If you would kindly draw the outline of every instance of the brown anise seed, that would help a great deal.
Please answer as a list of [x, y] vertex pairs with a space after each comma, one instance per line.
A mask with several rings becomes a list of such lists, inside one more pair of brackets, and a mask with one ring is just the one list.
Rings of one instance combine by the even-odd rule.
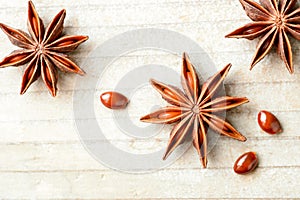
[[272, 113], [263, 110], [258, 113], [258, 123], [262, 130], [270, 134], [276, 134], [282, 132], [282, 129], [279, 121]]
[[9, 60], [11, 62], [13, 62], [21, 60], [27, 56], [28, 55], [22, 55], [14, 57]]
[[239, 174], [246, 174], [252, 171], [257, 167], [258, 163], [258, 158], [255, 152], [247, 152], [240, 156], [236, 161], [233, 168], [236, 173]]
[[122, 109], [126, 107], [129, 101], [125, 96], [120, 93], [116, 92], [108, 91], [110, 92], [106, 92], [100, 95], [100, 99], [103, 105], [107, 107], [107, 108], [114, 109]]
[[243, 32], [243, 34], [252, 34], [257, 32], [261, 30], [263, 28], [261, 27], [256, 27], [251, 29], [250, 29]]
[[179, 112], [174, 112], [176, 111], [172, 112], [166, 112], [159, 114], [158, 118], [161, 119], [170, 118], [178, 116], [181, 112], [177, 111]]
[[34, 31], [37, 36], [39, 32], [38, 29], [38, 25], [35, 17], [32, 17], [32, 21], [34, 25]]
[[74, 41], [65, 41], [67, 42], [63, 42], [56, 45], [58, 47], [62, 46], [66, 46], [70, 45], [74, 43]]
[[164, 93], [170, 96], [170, 97], [175, 99], [178, 100], [178, 96], [177, 98], [176, 95], [174, 95], [172, 91], [166, 88], [164, 88], [163, 91]]
[[191, 73], [187, 73], [186, 77], [189, 85], [192, 87], [190, 88], [194, 88], [195, 86], [193, 80], [192, 74]]

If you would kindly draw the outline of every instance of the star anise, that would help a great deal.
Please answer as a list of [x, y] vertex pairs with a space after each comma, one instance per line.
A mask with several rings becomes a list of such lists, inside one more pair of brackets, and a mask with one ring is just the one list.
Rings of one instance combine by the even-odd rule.
[[11, 43], [23, 49], [14, 51], [0, 62], [0, 67], [2, 68], [10, 66], [20, 66], [29, 63], [24, 71], [21, 89], [21, 94], [24, 94], [31, 84], [41, 76], [46, 86], [53, 96], [56, 96], [57, 87], [56, 87], [58, 75], [57, 68], [64, 72], [71, 72], [83, 75], [84, 71], [80, 69], [77, 65], [68, 58], [65, 54], [74, 50], [82, 43], [89, 38], [86, 36], [62, 36], [63, 29], [63, 25], [66, 14], [66, 10], [61, 10], [54, 18], [45, 30], [44, 25], [31, 1], [28, 1], [28, 28], [30, 35], [20, 30], [14, 29], [1, 23], [0, 26], [3, 31], [8, 37]]
[[141, 118], [141, 121], [150, 123], [167, 124], [176, 123], [176, 124], [171, 131], [167, 149], [163, 158], [166, 159], [175, 148], [189, 138], [193, 139], [193, 144], [199, 155], [204, 169], [207, 165], [207, 128], [209, 127], [222, 135], [242, 141], [246, 141], [246, 138], [240, 133], [230, 124], [219, 116], [220, 113], [248, 102], [247, 98], [224, 96], [219, 95], [220, 88], [222, 88], [222, 84], [232, 64], [229, 64], [216, 74], [207, 80], [201, 87], [199, 83], [199, 79], [196, 71], [194, 67], [191, 63], [186, 53], [183, 53], [183, 63], [182, 68], [181, 83], [184, 90], [182, 91], [177, 87], [164, 84], [155, 80], [151, 80], [152, 85], [162, 96], [168, 103], [172, 104], [172, 106], [168, 106]]
[[300, 8], [295, 6], [298, 0], [259, 0], [260, 4], [252, 0], [239, 0], [249, 18], [255, 22], [249, 23], [227, 35], [226, 37], [231, 38], [245, 38], [250, 40], [262, 36], [259, 42], [254, 56], [251, 65], [251, 69], [261, 60], [266, 56], [273, 46], [277, 46], [277, 51], [280, 57], [284, 62], [286, 66], [290, 73], [294, 73], [292, 54], [292, 50], [288, 35], [292, 35], [295, 39], [300, 40]]

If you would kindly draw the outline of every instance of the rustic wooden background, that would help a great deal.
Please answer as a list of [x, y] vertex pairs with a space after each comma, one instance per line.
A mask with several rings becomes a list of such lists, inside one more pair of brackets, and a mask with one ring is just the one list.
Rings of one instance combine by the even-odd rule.
[[[295, 74], [290, 75], [274, 51], [250, 72], [248, 68], [256, 45], [256, 41], [224, 39], [224, 35], [249, 21], [237, 0], [101, 0], [60, 0], [55, 1], [35, 0], [35, 6], [46, 25], [61, 8], [68, 10], [65, 25], [67, 34], [87, 34], [91, 38], [75, 52], [70, 55], [79, 65], [92, 50], [102, 43], [118, 34], [139, 28], [161, 28], [176, 31], [198, 42], [213, 60], [219, 70], [229, 62], [234, 64], [226, 80], [226, 89], [229, 95], [247, 96], [251, 102], [228, 113], [228, 120], [249, 139], [245, 144], [222, 137], [208, 156], [209, 164], [207, 169], [202, 169], [195, 151], [191, 148], [177, 161], [169, 167], [152, 173], [138, 174], [130, 174], [112, 170], [97, 162], [84, 148], [79, 139], [73, 117], [72, 95], [77, 75], [68, 75], [60, 74], [58, 86], [59, 90], [57, 98], [52, 98], [40, 80], [33, 85], [24, 96], [19, 96], [22, 68], [7, 68], [0, 71], [0, 199], [38, 198], [49, 199], [105, 199], [116, 198], [120, 199], [173, 198], [283, 198], [300, 198], [300, 139], [299, 135], [300, 113], [300, 59], [299, 48], [300, 42], [292, 40], [294, 52]], [[107, 70], [99, 84], [98, 94], [115, 86], [116, 82], [127, 70], [143, 64], [157, 63], [167, 65], [177, 70], [180, 65], [180, 57], [157, 51], [143, 51], [124, 56]], [[111, 142], [130, 151], [145, 152], [164, 147], [168, 136], [169, 127], [164, 128], [160, 136], [166, 140], [139, 141], [110, 132], [117, 130], [111, 119], [111, 112], [102, 106], [95, 95], [95, 103], [98, 107], [97, 114], [98, 120], [111, 125], [111, 130], [106, 130]], [[0, 0], [0, 22], [26, 30], [27, 0]], [[152, 94], [157, 96], [149, 86], [134, 95], [128, 108], [136, 124], [140, 124], [137, 117], [148, 112], [158, 98], [151, 100]], [[281, 121], [284, 129], [282, 134], [274, 136], [267, 135], [260, 130], [256, 122], [256, 115], [260, 109], [266, 109], [275, 113]], [[240, 154], [250, 150], [257, 152], [260, 159], [259, 167], [254, 173], [244, 176], [237, 176], [232, 169], [233, 163]], [[16, 48], [10, 43], [5, 35], [0, 32], [0, 57], [4, 57]]]

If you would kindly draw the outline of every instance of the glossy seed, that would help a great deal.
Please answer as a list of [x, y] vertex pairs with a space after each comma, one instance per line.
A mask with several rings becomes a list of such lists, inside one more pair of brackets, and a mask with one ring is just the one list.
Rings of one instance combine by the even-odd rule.
[[271, 113], [267, 111], [260, 111], [258, 114], [258, 123], [262, 130], [270, 134], [276, 134], [282, 132], [282, 129], [279, 120]]
[[247, 152], [240, 156], [236, 161], [233, 168], [236, 173], [239, 174], [246, 174], [253, 171], [257, 166], [258, 164], [258, 158], [255, 152]]
[[166, 112], [160, 113], [157, 117], [160, 119], [168, 119], [173, 118], [179, 115], [180, 115], [181, 112], [179, 111], [175, 112], [177, 111], [172, 111], [174, 112]]
[[74, 44], [74, 41], [64, 41], [66, 42], [62, 42], [56, 45], [57, 47], [66, 46], [73, 44]]
[[162, 91], [167, 95], [174, 99], [179, 100], [179, 98], [174, 94], [175, 93], [170, 90], [166, 88], [162, 88]]
[[186, 77], [188, 85], [189, 84], [191, 88], [192, 88], [196, 87], [194, 85], [193, 77], [191, 72], [186, 72]]
[[22, 54], [24, 55], [20, 55], [13, 57], [9, 60], [8, 61], [8, 62], [12, 62], [11, 63], [19, 61], [23, 59], [29, 55], [26, 54]]
[[35, 17], [32, 17], [32, 21], [35, 34], [38, 35], [39, 35], [38, 25], [37, 21]]
[[254, 34], [260, 31], [265, 27], [263, 26], [256, 26], [258, 27], [254, 27], [244, 31], [242, 34], [247, 35]]
[[113, 109], [122, 109], [126, 107], [129, 101], [128, 100], [125, 96], [117, 92], [115, 92], [109, 91], [111, 92], [106, 92], [100, 95], [100, 99], [102, 103], [102, 104], [108, 108]]

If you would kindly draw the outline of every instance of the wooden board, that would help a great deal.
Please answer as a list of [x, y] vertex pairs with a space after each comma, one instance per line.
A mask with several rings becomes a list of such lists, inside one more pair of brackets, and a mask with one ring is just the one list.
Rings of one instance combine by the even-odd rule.
[[[300, 115], [300, 62], [299, 41], [292, 40], [294, 55], [295, 73], [290, 75], [274, 50], [250, 72], [248, 69], [257, 41], [225, 39], [225, 35], [236, 28], [250, 21], [245, 14], [238, 0], [113, 0], [109, 1], [99, 0], [56, 1], [36, 0], [35, 5], [45, 24], [49, 23], [53, 16], [63, 8], [67, 10], [65, 25], [65, 32], [69, 34], [82, 34], [89, 35], [90, 39], [75, 52], [69, 55], [80, 65], [101, 44], [119, 34], [141, 28], [157, 28], [171, 30], [182, 34], [198, 43], [215, 63], [216, 68], [220, 69], [228, 63], [234, 64], [225, 82], [226, 93], [233, 96], [247, 96], [251, 102], [227, 113], [228, 120], [249, 139], [244, 143], [221, 137], [208, 156], [209, 164], [207, 169], [202, 169], [195, 151], [191, 148], [169, 167], [149, 173], [135, 174], [122, 172], [108, 168], [94, 159], [81, 142], [74, 122], [73, 109], [73, 91], [81, 90], [75, 87], [77, 75], [60, 73], [58, 84], [59, 90], [57, 98], [51, 97], [40, 79], [32, 85], [25, 95], [20, 96], [19, 92], [23, 67], [0, 69], [0, 199], [125, 199], [200, 198], [204, 199], [261, 198], [300, 198], [300, 137], [299, 133]], [[127, 151], [136, 153], [151, 152], [165, 147], [171, 126], [165, 126], [155, 138], [141, 140], [119, 133], [112, 117], [112, 112], [101, 105], [98, 98], [100, 93], [114, 88], [119, 80], [129, 71], [146, 64], [159, 64], [167, 66], [176, 71], [180, 72], [180, 56], [158, 50], [147, 50], [143, 49], [122, 56], [108, 67], [101, 76], [96, 89], [94, 102], [97, 119], [105, 131], [105, 135], [112, 144]], [[140, 116], [146, 114], [153, 105], [164, 105], [164, 103], [148, 84], [133, 95], [128, 108], [130, 116], [136, 125], [143, 126], [138, 120]], [[26, 30], [27, 2], [19, 0], [0, 1], [0, 21], [13, 27]], [[284, 130], [282, 134], [274, 136], [267, 135], [260, 130], [256, 122], [256, 115], [260, 109], [266, 109], [275, 113], [282, 123]], [[235, 159], [241, 154], [249, 150], [258, 152], [260, 163], [255, 173], [244, 176], [236, 175], [232, 169]], [[4, 57], [16, 48], [9, 41], [4, 33], [0, 33], [0, 58]]]

